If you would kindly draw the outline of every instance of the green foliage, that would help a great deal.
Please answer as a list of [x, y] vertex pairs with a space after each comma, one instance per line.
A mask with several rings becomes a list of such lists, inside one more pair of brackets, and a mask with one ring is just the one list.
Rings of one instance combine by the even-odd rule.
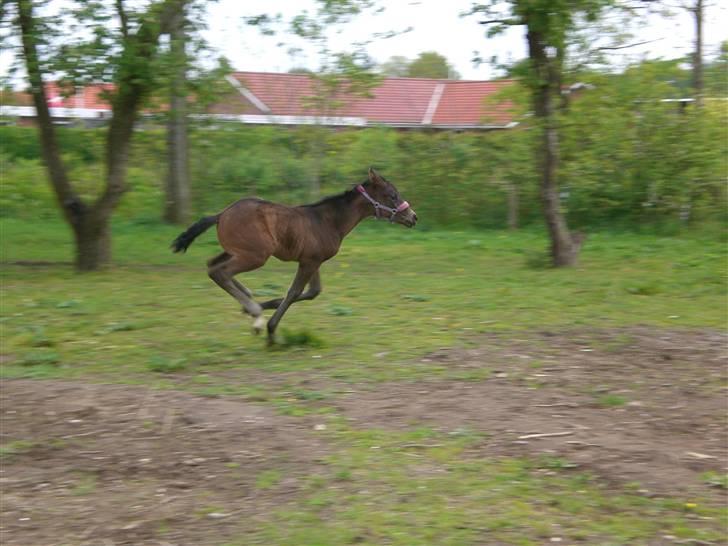
[[416, 59], [409, 63], [406, 74], [408, 77], [421, 78], [458, 79], [460, 76], [443, 55], [433, 51], [421, 52]]
[[[291, 204], [309, 201], [312, 176], [320, 170], [322, 194], [336, 193], [364, 179], [367, 167], [373, 165], [397, 185], [419, 214], [423, 228], [505, 228], [509, 186], [519, 193], [520, 225], [541, 224], [540, 204], [532, 155], [535, 133], [525, 125], [513, 130], [484, 133], [402, 132], [381, 128], [326, 133], [324, 156], [318, 165], [308, 153], [312, 128], [253, 127], [226, 125], [216, 128], [196, 127], [190, 133], [190, 163], [195, 214], [216, 212], [240, 197], [254, 195]], [[702, 110], [680, 109], [677, 104], [659, 102], [674, 92], [659, 71], [653, 72], [649, 63], [619, 76], [587, 75], [596, 88], [583, 91], [573, 99], [569, 112], [561, 119], [563, 154], [561, 169], [564, 191], [562, 204], [571, 222], [582, 228], [608, 226], [665, 228], [725, 222], [727, 195], [722, 179], [725, 167], [722, 145], [726, 119], [725, 111], [708, 102]], [[0, 216], [29, 219], [53, 219], [60, 216], [38, 155], [37, 133], [30, 128], [0, 127], [0, 158], [3, 174], [3, 190], [0, 194]], [[118, 215], [140, 222], [154, 221], [163, 202], [165, 140], [162, 130], [147, 130], [136, 132], [127, 176], [131, 191], [123, 197]], [[98, 178], [103, 178], [103, 130], [59, 129], [71, 175], [83, 196], [96, 196]]]
[[569, 112], [562, 117], [562, 189], [569, 194], [565, 203], [570, 218], [580, 225], [591, 224], [657, 225], [725, 220], [726, 192], [724, 181], [726, 162], [724, 147], [728, 115], [725, 109], [709, 102], [701, 109], [662, 100], [681, 97], [680, 91], [667, 81], [664, 63], [647, 62], [631, 68], [621, 75], [584, 75], [595, 87], [580, 93], [572, 100]]
[[[674, 328], [721, 327], [725, 324], [725, 248], [715, 237], [660, 237], [609, 232], [591, 234], [577, 270], [533, 270], [526, 266], [527, 255], [545, 247], [545, 236], [527, 229], [517, 233], [409, 230], [368, 220], [350, 235], [339, 254], [322, 268], [324, 291], [318, 299], [293, 305], [280, 326], [297, 334], [286, 336], [293, 345], [269, 352], [264, 340], [251, 334], [249, 318], [240, 313], [240, 307], [206, 277], [204, 262], [220, 251], [213, 233], [205, 233], [184, 256], [169, 253], [168, 245], [180, 228], [128, 221], [114, 224], [116, 259], [114, 272], [76, 276], [66, 264], [33, 267], [9, 265], [16, 261], [64, 262], [71, 253], [71, 237], [59, 221], [3, 219], [0, 223], [3, 240], [2, 297], [3, 367], [6, 375], [155, 381], [190, 381], [203, 370], [223, 372], [230, 367], [262, 373], [314, 370], [318, 374], [345, 382], [462, 377], [463, 369], [439, 361], [421, 362], [423, 356], [439, 348], [466, 343], [485, 332], [537, 329], [621, 327], [642, 324]], [[264, 268], [239, 277], [256, 295], [265, 287], [270, 298], [283, 296], [296, 268], [272, 259]], [[211, 392], [237, 394], [244, 387], [231, 385], [225, 372], [205, 385]], [[659, 291], [649, 296], [633, 295], [624, 288], [643, 283], [646, 270]], [[330, 312], [333, 305], [352, 310], [350, 315]], [[470, 371], [487, 375], [487, 368]]]

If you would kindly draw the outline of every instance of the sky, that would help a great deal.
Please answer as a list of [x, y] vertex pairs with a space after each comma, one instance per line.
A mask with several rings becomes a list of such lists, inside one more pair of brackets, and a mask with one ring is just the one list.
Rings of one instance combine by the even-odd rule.
[[[472, 60], [476, 51], [486, 60], [495, 55], [501, 62], [518, 60], [526, 56], [525, 41], [522, 30], [515, 27], [500, 37], [486, 38], [485, 28], [477, 23], [478, 17], [459, 17], [473, 4], [472, 0], [387, 0], [379, 3], [385, 7], [383, 14], [359, 16], [354, 22], [330, 34], [331, 47], [335, 50], [347, 50], [353, 41], [364, 40], [376, 33], [413, 27], [412, 31], [393, 38], [374, 41], [367, 48], [367, 53], [380, 64], [396, 54], [412, 59], [423, 51], [435, 51], [444, 55], [463, 79], [489, 79], [500, 74], [489, 62], [474, 67]], [[214, 49], [229, 59], [235, 70], [283, 72], [295, 67], [316, 68], [319, 60], [311, 48], [293, 57], [286, 50], [295, 39], [283, 33], [269, 38], [243, 22], [243, 17], [263, 13], [281, 13], [286, 19], [306, 9], [313, 11], [316, 3], [312, 0], [220, 0], [210, 3], [206, 19], [208, 27], [205, 36]], [[617, 66], [644, 56], [651, 58], [675, 58], [688, 54], [693, 48], [694, 26], [691, 16], [683, 10], [675, 9], [672, 18], [652, 16], [645, 19], [633, 41], [650, 43], [616, 52], [613, 59]], [[708, 58], [714, 55], [721, 41], [728, 38], [728, 6], [717, 0], [708, 4], [705, 23], [705, 51]], [[6, 49], [0, 52], [0, 75], [7, 73], [13, 53]], [[51, 5], [67, 4], [67, 0], [52, 0]], [[671, 0], [675, 5], [686, 0]], [[278, 46], [285, 41], [287, 46]]]
[[[477, 50], [484, 59], [496, 55], [501, 61], [516, 60], [526, 57], [525, 37], [521, 29], [513, 29], [504, 36], [485, 38], [485, 27], [479, 24], [477, 16], [459, 17], [473, 5], [473, 0], [389, 0], [381, 3], [386, 7], [384, 12], [376, 16], [359, 17], [340, 34], [330, 36], [334, 49], [346, 49], [349, 42], [366, 39], [371, 33], [413, 27], [412, 31], [395, 38], [380, 40], [369, 45], [366, 51], [380, 64], [393, 55], [415, 58], [420, 52], [433, 50], [445, 56], [464, 79], [487, 79], [498, 75], [496, 68], [487, 63], [476, 66], [471, 62]], [[280, 13], [287, 17], [314, 6], [314, 2], [307, 0], [268, 0], [260, 1], [220, 0], [209, 8], [209, 41], [227, 57], [235, 69], [257, 71], [286, 71], [293, 67], [316, 68], [317, 60], [313, 53], [292, 58], [286, 53], [286, 47], [276, 47], [286, 36], [264, 37], [254, 28], [246, 26], [242, 21], [243, 16], [261, 13]], [[645, 45], [620, 51], [614, 62], [623, 63], [644, 56], [651, 58], [675, 58], [688, 54], [694, 46], [694, 25], [691, 16], [683, 10], [676, 10], [673, 18], [653, 16], [646, 19], [634, 42], [650, 41]], [[719, 2], [706, 2], [711, 5], [706, 12], [704, 45], [706, 54], [713, 55], [722, 40], [728, 39], [728, 6]], [[672, 0], [675, 5], [684, 0]]]

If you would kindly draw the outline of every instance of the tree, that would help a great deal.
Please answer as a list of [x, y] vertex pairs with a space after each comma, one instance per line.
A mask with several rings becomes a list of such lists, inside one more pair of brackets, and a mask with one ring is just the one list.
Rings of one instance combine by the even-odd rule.
[[695, 37], [695, 48], [692, 55], [693, 86], [695, 101], [698, 106], [702, 106], [704, 91], [703, 49], [703, 32], [704, 4], [704, 0], [694, 0], [694, 4], [687, 9], [693, 14], [696, 32]]
[[189, 113], [202, 113], [229, 90], [229, 84], [223, 80], [232, 71], [226, 58], [211, 59], [213, 52], [201, 32], [204, 28], [204, 11], [212, 0], [186, 0], [183, 7], [176, 13], [170, 24], [168, 46], [157, 56], [156, 69], [158, 76], [155, 98], [157, 102], [167, 105], [167, 171], [162, 218], [166, 222], [174, 224], [188, 224], [191, 212], [191, 187], [189, 167], [189, 146], [188, 141]]
[[[91, 40], [64, 43], [56, 48], [57, 56], [41, 58], [41, 53], [49, 49], [48, 34], [53, 30], [48, 21], [35, 15], [36, 2], [29, 0], [15, 0], [16, 20], [22, 43], [22, 51], [36, 113], [43, 157], [57, 201], [74, 234], [76, 247], [75, 265], [79, 271], [95, 270], [109, 263], [111, 255], [109, 224], [111, 216], [126, 190], [126, 171], [134, 124], [143, 101], [149, 95], [154, 82], [152, 62], [157, 54], [160, 36], [169, 32], [172, 21], [184, 6], [186, 0], [162, 0], [150, 3], [146, 10], [130, 11], [122, 0], [116, 0], [112, 12], [97, 3], [82, 2], [68, 15], [91, 26]], [[112, 108], [112, 115], [106, 135], [105, 170], [105, 184], [99, 195], [90, 203], [74, 190], [62, 158], [55, 129], [51, 118], [45, 88], [46, 75], [53, 72], [67, 75], [69, 81], [77, 81], [84, 76], [90, 79], [105, 77], [115, 85], [109, 96]], [[114, 27], [109, 24], [113, 17], [118, 22]]]
[[407, 77], [410, 62], [407, 57], [396, 55], [397, 56], [392, 56], [380, 66], [380, 71], [384, 76], [391, 77]]
[[583, 239], [582, 234], [571, 234], [561, 207], [558, 179], [559, 157], [559, 139], [558, 118], [559, 108], [565, 105], [562, 92], [564, 76], [566, 52], [570, 35], [576, 31], [581, 20], [594, 21], [602, 10], [609, 4], [609, 0], [577, 0], [556, 4], [548, 0], [493, 0], [488, 4], [477, 4], [470, 12], [484, 15], [488, 18], [479, 22], [490, 26], [489, 35], [494, 35], [514, 26], [525, 27], [529, 61], [527, 77], [523, 80], [530, 92], [532, 107], [541, 132], [540, 142], [536, 151], [541, 174], [540, 189], [543, 211], [551, 242], [550, 252], [553, 265], [557, 267], [575, 265]]
[[[365, 51], [366, 42], [353, 44], [352, 51], [332, 51], [327, 31], [333, 27], [344, 25], [364, 11], [375, 7], [373, 0], [318, 0], [318, 9], [313, 13], [303, 12], [293, 17], [287, 24], [289, 33], [313, 47], [318, 56], [319, 66], [309, 74], [312, 84], [312, 93], [304, 98], [306, 107], [313, 115], [316, 122], [304, 130], [312, 161], [310, 195], [315, 199], [320, 196], [323, 162], [326, 151], [329, 132], [326, 125], [342, 108], [347, 102], [370, 95], [372, 89], [381, 83], [381, 76], [376, 73], [374, 64]], [[273, 26], [281, 22], [281, 16], [272, 17], [266, 14], [246, 18], [247, 23], [258, 27], [265, 34], [275, 34]], [[389, 33], [378, 37], [387, 37], [395, 34]], [[289, 51], [299, 51], [292, 47]]]
[[447, 79], [459, 79], [460, 75], [457, 72], [450, 64], [445, 57], [434, 51], [420, 53], [417, 58], [408, 65], [406, 75], [409, 77]]
[[174, 224], [187, 224], [190, 219], [191, 206], [190, 199], [190, 180], [188, 160], [187, 95], [187, 77], [188, 59], [186, 51], [186, 18], [184, 10], [180, 9], [174, 15], [170, 23], [170, 48], [171, 74], [167, 128], [168, 169], [165, 187], [165, 200], [163, 218], [166, 222]]
[[719, 48], [718, 55], [713, 61], [706, 64], [705, 71], [705, 87], [706, 93], [716, 97], [728, 97], [728, 40], [722, 42]]

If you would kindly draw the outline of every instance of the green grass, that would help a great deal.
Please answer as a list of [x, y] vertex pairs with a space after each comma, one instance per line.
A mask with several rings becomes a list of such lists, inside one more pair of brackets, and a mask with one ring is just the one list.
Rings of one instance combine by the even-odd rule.
[[604, 407], [621, 407], [627, 403], [627, 399], [622, 396], [614, 394], [606, 394], [598, 397], [597, 402], [598, 405]]
[[[204, 234], [185, 255], [172, 255], [167, 246], [179, 229], [156, 225], [122, 224], [114, 226], [115, 269], [77, 276], [70, 265], [12, 266], [16, 261], [71, 262], [72, 248], [67, 229], [61, 224], [36, 224], [7, 219], [2, 221], [2, 352], [10, 362], [4, 367], [5, 376], [62, 377], [103, 376], [107, 379], [148, 381], [151, 370], [162, 384], [166, 375], [190, 377], [213, 370], [253, 369], [268, 373], [313, 371], [344, 381], [408, 379], [415, 377], [449, 376], [454, 372], [440, 363], [420, 363], [418, 357], [443, 346], [468, 345], [482, 332], [551, 328], [613, 327], [643, 324], [681, 328], [725, 326], [725, 258], [721, 242], [706, 239], [660, 238], [632, 235], [592, 234], [578, 269], [534, 269], [528, 266], [528, 256], [547, 247], [542, 233], [421, 232], [371, 222], [352, 234], [337, 257], [322, 266], [323, 292], [317, 300], [294, 305], [282, 322], [283, 350], [266, 351], [264, 340], [251, 335], [249, 320], [240, 313], [238, 305], [206, 277], [204, 261], [218, 250], [213, 233]], [[239, 277], [254, 291], [282, 295], [292, 278], [295, 265], [271, 261], [265, 268]], [[645, 290], [647, 271], [651, 289]], [[481, 244], [470, 244], [476, 236]]]
[[[484, 459], [477, 456], [476, 445], [484, 439], [476, 435], [448, 436], [424, 429], [402, 433], [373, 430], [364, 431], [333, 425], [330, 437], [341, 449], [327, 460], [332, 474], [309, 476], [304, 498], [279, 509], [259, 534], [259, 541], [266, 544], [334, 546], [339, 544], [446, 545], [507, 544], [537, 545], [559, 537], [563, 543], [614, 544], [646, 544], [656, 537], [667, 534], [707, 541], [722, 541], [723, 510], [696, 503], [673, 499], [651, 499], [623, 490], [605, 487], [589, 475], [573, 470], [574, 465], [560, 459], [546, 458], [536, 461], [517, 459]], [[704, 522], [711, 519], [715, 524], [706, 529]], [[230, 545], [245, 545], [248, 538]]]
[[[370, 222], [354, 233], [336, 258], [322, 267], [323, 293], [317, 300], [294, 305], [282, 321], [283, 345], [267, 350], [264, 338], [255, 337], [236, 303], [206, 278], [204, 261], [219, 250], [212, 234], [203, 235], [184, 256], [170, 254], [168, 244], [180, 230], [153, 224], [116, 224], [114, 232], [115, 267], [109, 271], [78, 275], [70, 267], [72, 247], [67, 229], [60, 224], [0, 221], [2, 301], [1, 335], [4, 377], [70, 378], [89, 381], [113, 381], [187, 390], [208, 396], [231, 395], [268, 405], [289, 418], [312, 417], [328, 426], [316, 432], [333, 447], [324, 473], [307, 478], [304, 496], [274, 511], [257, 529], [257, 543], [288, 545], [390, 544], [399, 545], [542, 544], [557, 536], [565, 543], [645, 544], [667, 535], [719, 543], [726, 515], [697, 499], [651, 499], [631, 491], [608, 489], [564, 459], [479, 459], [476, 445], [489, 439], [465, 429], [449, 436], [424, 428], [395, 432], [349, 428], [327, 402], [339, 384], [441, 378], [480, 382], [489, 376], [490, 369], [464, 369], [422, 356], [444, 347], [478, 345], [478, 335], [539, 330], [611, 328], [638, 325], [675, 328], [725, 327], [725, 249], [716, 238], [661, 238], [626, 234], [592, 233], [577, 268], [561, 270], [543, 268], [544, 235], [536, 232], [425, 232]], [[271, 261], [264, 269], [239, 277], [260, 297], [282, 296], [293, 275], [295, 266]], [[284, 475], [271, 469], [257, 476], [256, 489], [274, 491]], [[620, 406], [628, 400], [607, 394], [596, 401], [603, 406]], [[3, 457], [23, 452], [24, 444], [7, 444], [0, 452]], [[95, 481], [80, 482], [79, 495], [93, 490]], [[627, 335], [608, 350], [619, 351], [631, 341]], [[710, 475], [705, 482], [723, 484], [723, 477]], [[40, 261], [46, 265], [12, 265], [19, 261]], [[247, 536], [229, 544], [250, 544]], [[204, 512], [225, 511], [215, 506]]]

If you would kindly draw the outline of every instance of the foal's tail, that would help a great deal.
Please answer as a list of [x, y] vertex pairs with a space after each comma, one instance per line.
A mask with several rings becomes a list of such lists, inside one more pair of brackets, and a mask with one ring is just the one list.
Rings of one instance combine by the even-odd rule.
[[174, 252], [185, 252], [195, 238], [217, 223], [220, 215], [218, 215], [204, 217], [199, 220], [190, 226], [187, 230], [182, 233], [172, 242], [171, 247]]

